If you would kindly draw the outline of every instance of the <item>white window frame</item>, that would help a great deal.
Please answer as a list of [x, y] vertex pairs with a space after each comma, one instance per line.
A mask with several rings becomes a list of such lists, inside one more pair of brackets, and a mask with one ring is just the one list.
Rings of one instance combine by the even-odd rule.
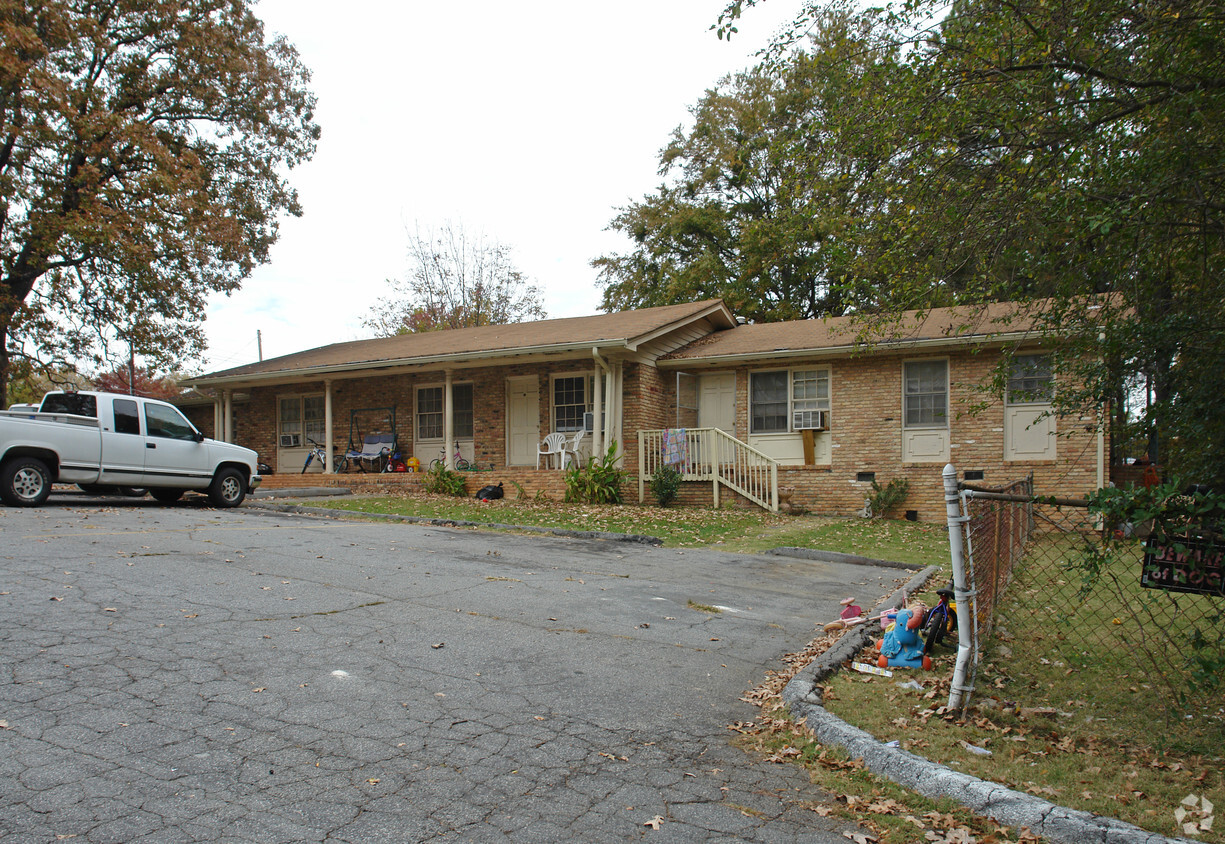
[[[801, 429], [795, 427], [795, 418], [797, 411], [822, 412], [827, 423], [832, 401], [833, 383], [831, 367], [825, 366], [798, 366], [789, 368], [774, 368], [758, 370], [749, 373], [748, 396], [748, 421], [750, 434], [759, 435], [794, 433]], [[786, 396], [785, 428], [772, 430], [759, 430], [756, 426], [756, 420], [754, 392], [754, 381], [757, 376], [785, 373], [787, 381]], [[815, 380], [818, 386], [818, 396], [796, 399], [797, 380], [796, 375], [800, 373], [815, 373]], [[819, 385], [824, 381], [826, 394], [823, 399], [819, 394]], [[770, 404], [780, 404], [777, 400]]]
[[[302, 393], [298, 394], [278, 395], [277, 400], [277, 443], [279, 448], [309, 448], [311, 438], [322, 445], [325, 437], [326, 425], [326, 412], [325, 395], [321, 393]], [[292, 420], [292, 429], [287, 429], [284, 408], [287, 403], [296, 403], [297, 407], [296, 419]], [[318, 415], [316, 419], [307, 420], [307, 402], [318, 402]], [[298, 442], [294, 445], [282, 445], [282, 436], [298, 436]]]
[[[550, 417], [550, 431], [571, 434], [584, 428], [584, 415], [594, 410], [593, 397], [594, 377], [591, 371], [551, 373], [549, 385]], [[583, 403], [579, 412], [577, 425], [560, 427], [558, 421], [557, 382], [571, 379], [582, 379], [584, 387]], [[577, 404], [565, 404], [560, 407], [581, 407]]]
[[[948, 358], [926, 358], [902, 361], [902, 421], [904, 429], [948, 430], [950, 426], [950, 364]], [[920, 366], [940, 363], [944, 368], [943, 391], [921, 391], [910, 393], [908, 368], [912, 366]], [[942, 421], [934, 421], [935, 407], [931, 408], [933, 415], [933, 421], [925, 422], [910, 422], [909, 399], [943, 395], [944, 401]]]
[[[419, 384], [415, 386], [414, 395], [415, 408], [414, 421], [414, 438], [416, 442], [442, 443], [445, 437], [445, 382]], [[472, 391], [472, 407], [468, 412], [472, 415], [470, 431], [461, 432], [455, 424], [458, 408], [452, 405], [452, 422], [455, 441], [470, 441], [474, 439], [475, 421], [475, 394], [474, 381], [452, 382], [453, 396], [454, 401], [456, 388], [467, 387]], [[423, 414], [421, 407], [421, 393], [426, 390], [440, 390], [440, 406], [438, 410]], [[426, 415], [437, 418], [439, 426], [437, 436], [426, 436], [422, 434], [421, 423]]]

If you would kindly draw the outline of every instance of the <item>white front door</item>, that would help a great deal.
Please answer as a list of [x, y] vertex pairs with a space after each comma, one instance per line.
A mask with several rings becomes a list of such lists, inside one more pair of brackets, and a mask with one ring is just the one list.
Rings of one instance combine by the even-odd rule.
[[736, 408], [735, 395], [736, 377], [734, 372], [703, 375], [699, 377], [698, 415], [699, 426], [705, 428], [718, 428], [731, 435], [735, 435]]
[[508, 465], [532, 466], [536, 464], [538, 448], [540, 437], [539, 380], [534, 375], [530, 377], [508, 379], [507, 392], [507, 421]]
[[[699, 426], [703, 428], [717, 428], [734, 437], [736, 433], [736, 376], [734, 372], [726, 373], [708, 374], [700, 376], [698, 386], [698, 416]], [[732, 456], [729, 447], [721, 454], [703, 454], [700, 445], [694, 457], [711, 460], [716, 464], [721, 464], [730, 460]]]

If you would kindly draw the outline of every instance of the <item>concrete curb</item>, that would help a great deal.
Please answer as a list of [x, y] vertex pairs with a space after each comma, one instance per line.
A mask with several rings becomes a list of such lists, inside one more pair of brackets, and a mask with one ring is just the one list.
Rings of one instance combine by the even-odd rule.
[[663, 540], [653, 536], [596, 531], [588, 531], [460, 520], [379, 514], [328, 508], [309, 507], [295, 504], [254, 501], [249, 506], [265, 510], [334, 518], [344, 515], [402, 523], [444, 527], [474, 527], [542, 534], [570, 538], [606, 540], [654, 546], [663, 546]]
[[[870, 771], [930, 798], [948, 797], [977, 813], [1014, 828], [1028, 827], [1030, 831], [1059, 844], [1194, 844], [1190, 839], [1164, 837], [1115, 819], [1059, 806], [1040, 798], [958, 772], [897, 747], [886, 746], [870, 734], [844, 722], [821, 707], [821, 694], [818, 684], [838, 670], [843, 662], [862, 650], [874, 631], [866, 623], [843, 636], [836, 645], [794, 676], [780, 694], [795, 719], [805, 722], [821, 744], [841, 746], [852, 758], [859, 758]], [[904, 593], [915, 594], [939, 568], [930, 566], [919, 573], [880, 606], [898, 606]]]
[[302, 487], [298, 488], [268, 489], [258, 489], [249, 497], [259, 500], [265, 500], [279, 498], [326, 497], [347, 496], [352, 495], [351, 489], [344, 487]]
[[844, 564], [866, 565], [870, 566], [902, 569], [912, 571], [919, 567], [914, 565], [865, 557], [857, 555], [808, 548], [790, 547], [786, 546], [767, 550], [765, 554]]

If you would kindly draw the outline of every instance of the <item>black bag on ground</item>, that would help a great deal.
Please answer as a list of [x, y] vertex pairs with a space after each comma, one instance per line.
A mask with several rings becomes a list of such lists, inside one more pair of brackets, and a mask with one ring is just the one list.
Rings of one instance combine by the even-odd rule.
[[490, 485], [483, 487], [475, 494], [475, 498], [479, 500], [491, 500], [500, 499], [504, 497], [503, 485], [500, 481], [496, 486]]

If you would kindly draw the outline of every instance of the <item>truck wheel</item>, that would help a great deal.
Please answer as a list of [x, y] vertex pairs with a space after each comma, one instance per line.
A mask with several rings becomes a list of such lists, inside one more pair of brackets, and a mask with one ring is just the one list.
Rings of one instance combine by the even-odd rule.
[[49, 469], [43, 461], [32, 457], [18, 457], [9, 460], [0, 467], [0, 499], [10, 506], [30, 507], [42, 505], [50, 494], [52, 481]]
[[245, 498], [246, 492], [246, 482], [242, 472], [232, 467], [226, 467], [219, 470], [209, 488], [209, 497], [215, 506], [223, 508], [230, 508], [239, 506]]
[[150, 493], [155, 500], [161, 503], [168, 504], [178, 501], [184, 495], [184, 490], [177, 488], [151, 488]]

